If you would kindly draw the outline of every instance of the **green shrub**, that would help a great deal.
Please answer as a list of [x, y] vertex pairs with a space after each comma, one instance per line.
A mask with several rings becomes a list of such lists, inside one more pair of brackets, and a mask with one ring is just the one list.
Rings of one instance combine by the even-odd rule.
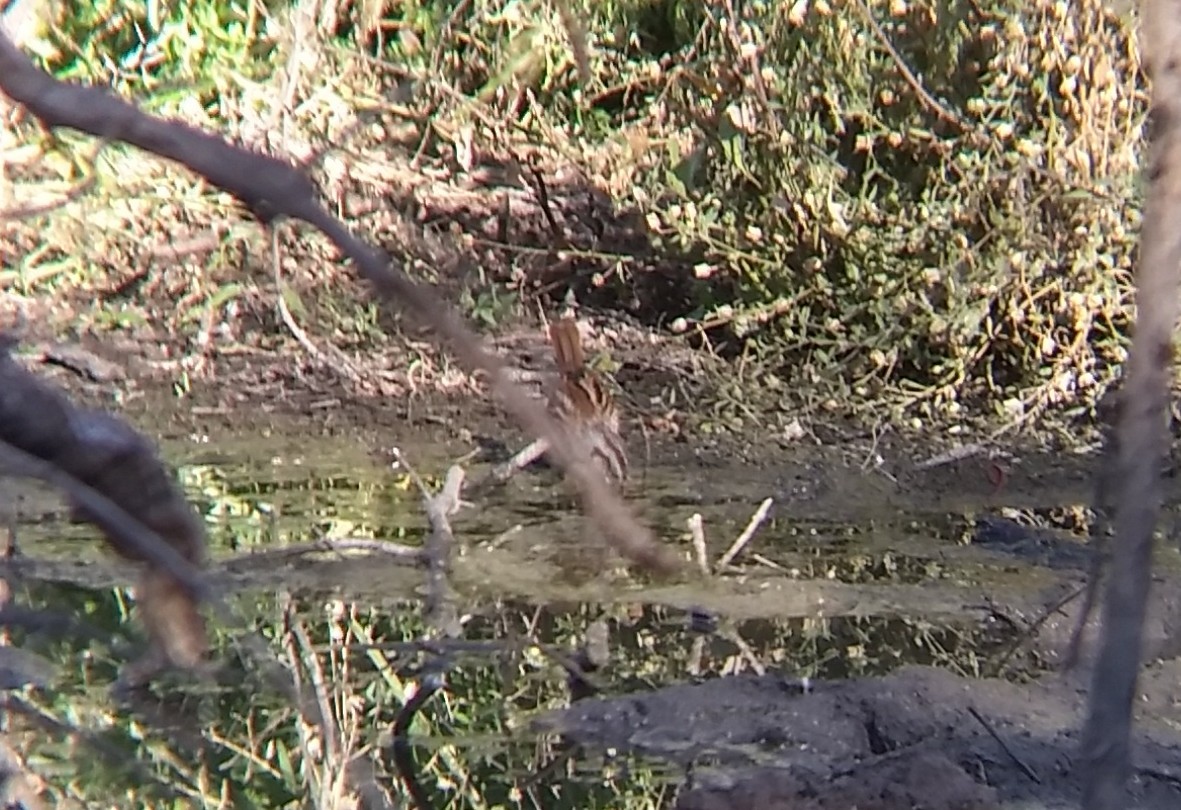
[[837, 375], [864, 394], [888, 389], [946, 405], [969, 393], [1039, 395], [1042, 403], [1093, 394], [1123, 357], [1129, 285], [1138, 213], [1137, 163], [1145, 105], [1132, 27], [1096, 2], [872, 3], [876, 31], [854, 1], [833, 9], [821, 0], [808, 4], [752, 3], [741, 25], [710, 25], [703, 57], [670, 77], [670, 114], [685, 125], [686, 156], [670, 155], [667, 179], [682, 199], [659, 213], [667, 243], [682, 248], [706, 244], [710, 278], [696, 286], [697, 318], [727, 321], [740, 336], [755, 332], [781, 364], [815, 379]]
[[[1131, 22], [1093, 1], [910, 2], [906, 0], [697, 3], [672, 0], [483, 0], [458, 4], [375, 1], [324, 5], [315, 21], [320, 37], [341, 46], [317, 66], [314, 94], [343, 111], [373, 97], [374, 74], [414, 85], [408, 107], [436, 133], [424, 151], [437, 157], [460, 129], [488, 154], [529, 143], [573, 156], [614, 196], [644, 213], [664, 275], [658, 296], [643, 300], [649, 320], [705, 330], [713, 341], [758, 357], [757, 372], [787, 391], [810, 386], [839, 405], [888, 402], [938, 415], [976, 395], [1027, 407], [1094, 398], [1123, 359], [1139, 200], [1137, 166], [1146, 102]], [[197, 88], [204, 122], [234, 134], [247, 76], [260, 83], [289, 55], [293, 8], [279, 4], [121, 4], [118, 12], [69, 2], [43, 59], [61, 75], [112, 84], [159, 109]], [[632, 299], [643, 278], [624, 272], [596, 275], [598, 303]], [[386, 73], [357, 70], [359, 50], [384, 60]], [[572, 42], [588, 43], [589, 83], [581, 76]], [[565, 3], [584, 33], [567, 29], [559, 2]], [[309, 100], [302, 124], [323, 125]], [[255, 104], [271, 101], [252, 84]], [[619, 258], [593, 258], [606, 270]]]

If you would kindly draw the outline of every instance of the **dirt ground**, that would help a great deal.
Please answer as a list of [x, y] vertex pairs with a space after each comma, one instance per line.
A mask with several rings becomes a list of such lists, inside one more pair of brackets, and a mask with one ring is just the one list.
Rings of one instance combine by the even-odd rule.
[[[739, 676], [696, 685], [673, 686], [648, 695], [581, 702], [547, 719], [546, 727], [595, 746], [641, 751], [685, 766], [688, 778], [676, 806], [685, 810], [756, 808], [898, 810], [914, 808], [960, 810], [1011, 807], [1065, 808], [1078, 806], [1080, 776], [1074, 768], [1086, 685], [1074, 676], [1051, 676], [1029, 684], [962, 678], [942, 670], [914, 666], [881, 678], [818, 684], [807, 694], [780, 676]], [[1175, 808], [1181, 800], [1181, 735], [1174, 726], [1142, 716], [1137, 731], [1135, 764], [1129, 807]], [[1176, 664], [1154, 669], [1155, 680], [1176, 682]]]
[[[1050, 674], [1028, 683], [965, 678], [935, 668], [911, 667], [882, 677], [810, 685], [807, 691], [781, 675], [739, 676], [623, 697], [584, 699], [541, 720], [540, 728], [580, 743], [666, 759], [687, 770], [677, 806], [689, 810], [721, 808], [923, 808], [1065, 807], [1077, 804], [1080, 777], [1073, 768], [1087, 683], [1080, 673]], [[379, 386], [350, 383], [322, 364], [307, 360], [291, 339], [223, 353], [212, 350], [199, 366], [186, 371], [190, 383], [183, 399], [174, 395], [187, 345], [147, 327], [121, 334], [69, 334], [53, 326], [67, 321], [59, 317], [28, 318], [21, 349], [27, 360], [86, 402], [116, 409], [150, 432], [181, 437], [220, 421], [239, 429], [304, 421], [317, 429], [362, 437], [375, 451], [411, 439], [458, 452], [480, 446], [495, 456], [519, 436], [471, 379], [456, 374], [449, 390], [437, 375], [432, 390], [391, 395]], [[1061, 452], [1043, 440], [998, 456], [985, 452], [930, 467], [918, 463], [946, 447], [901, 433], [874, 436], [848, 425], [810, 425], [802, 437], [757, 435], [687, 436], [688, 422], [656, 407], [636, 415], [650, 468], [692, 466], [705, 473], [695, 496], [703, 502], [751, 502], [751, 492], [770, 491], [795, 515], [837, 516], [851, 524], [896, 509], [912, 514], [1086, 502], [1094, 455]], [[1086, 558], [1018, 526], [984, 525], [977, 534], [986, 551], [1066, 572], [1053, 588], [991, 605], [999, 620], [1035, 627], [1030, 644], [1050, 666], [1058, 662], [1075, 617], [1071, 604], [1052, 610], [1064, 591], [1081, 583]], [[1141, 684], [1131, 806], [1177, 808], [1181, 799], [1181, 714], [1173, 704], [1178, 662], [1166, 660], [1149, 667]], [[672, 349], [639, 327], [600, 323], [635, 403], [691, 374], [697, 365], [717, 361]], [[1150, 656], [1168, 659], [1181, 649], [1173, 629], [1181, 623], [1181, 581], [1166, 569], [1159, 577], [1148, 635]], [[506, 330], [499, 343], [521, 367], [544, 367], [546, 352], [535, 329]], [[383, 357], [386, 367], [406, 360]]]
[[[1064, 576], [1034, 593], [998, 598], [989, 605], [993, 620], [1023, 628], [1024, 644], [1043, 664], [1037, 676], [969, 678], [941, 668], [908, 665], [885, 676], [811, 683], [776, 672], [670, 686], [654, 692], [580, 701], [542, 717], [537, 726], [597, 750], [631, 751], [663, 760], [684, 771], [685, 780], [676, 805], [684, 810], [744, 808], [874, 809], [1062, 808], [1079, 806], [1081, 778], [1076, 766], [1098, 621], [1091, 617], [1079, 667], [1064, 669], [1063, 654], [1079, 619], [1080, 600], [1069, 598], [1082, 588], [1087, 562], [1074, 543], [1015, 524], [980, 522], [974, 544], [990, 553], [1057, 570]], [[1139, 684], [1129, 807], [1174, 808], [1181, 799], [1181, 707], [1174, 696], [1181, 669], [1181, 582], [1172, 552], [1155, 579], [1145, 634], [1148, 664]]]

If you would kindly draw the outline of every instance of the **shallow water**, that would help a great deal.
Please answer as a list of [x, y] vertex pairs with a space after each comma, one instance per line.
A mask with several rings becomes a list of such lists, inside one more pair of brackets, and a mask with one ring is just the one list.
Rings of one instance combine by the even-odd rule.
[[[430, 671], [446, 669], [447, 687], [420, 710], [408, 734], [415, 771], [434, 807], [653, 807], [668, 804], [681, 774], [658, 762], [610, 752], [571, 751], [556, 737], [529, 731], [533, 715], [571, 702], [572, 690], [565, 666], [597, 631], [605, 630], [610, 658], [589, 677], [603, 694], [639, 692], [678, 682], [769, 670], [790, 678], [838, 678], [885, 673], [909, 663], [934, 663], [971, 676], [989, 671], [1008, 655], [1017, 631], [994, 620], [989, 601], [1038, 591], [1056, 581], [1054, 571], [968, 546], [975, 515], [921, 500], [909, 511], [882, 477], [856, 469], [824, 469], [826, 500], [802, 497], [797, 477], [752, 468], [651, 465], [628, 493], [641, 518], [691, 559], [686, 519], [702, 514], [711, 559], [717, 560], [768, 494], [780, 501], [730, 570], [669, 583], [653, 583], [604, 550], [551, 469], [532, 469], [452, 519], [458, 545], [450, 580], [460, 631], [442, 656], [417, 644], [428, 631], [423, 616], [424, 572], [400, 558], [329, 550], [281, 558], [266, 551], [325, 538], [376, 538], [418, 547], [428, 527], [419, 493], [407, 473], [375, 458], [364, 441], [300, 431], [263, 435], [173, 436], [162, 443], [193, 503], [206, 518], [218, 579], [242, 625], [261, 633], [271, 652], [334, 719], [338, 739], [323, 739], [308, 727], [238, 642], [243, 629], [218, 627], [217, 656], [222, 667], [215, 686], [173, 675], [121, 711], [108, 692], [118, 667], [142, 643], [126, 588], [131, 573], [99, 550], [88, 527], [68, 525], [52, 497], [32, 492], [19, 503], [17, 535], [25, 558], [9, 581], [16, 604], [74, 617], [90, 635], [14, 631], [13, 641], [55, 664], [56, 679], [29, 697], [30, 704], [85, 731], [80, 749], [63, 734], [25, 733], [62, 780], [59, 796], [89, 803], [116, 792], [132, 803], [181, 796], [210, 805], [229, 795], [241, 806], [282, 806], [312, 792], [333, 793], [332, 780], [354, 752], [371, 750], [375, 784], [395, 795], [406, 795], [388, 739], [398, 711]], [[432, 487], [449, 464], [445, 447], [402, 448]]]

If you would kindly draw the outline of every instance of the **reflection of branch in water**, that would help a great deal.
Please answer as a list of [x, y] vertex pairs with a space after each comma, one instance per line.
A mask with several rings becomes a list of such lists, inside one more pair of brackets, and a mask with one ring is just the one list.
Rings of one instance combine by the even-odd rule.
[[1092, 498], [1092, 519], [1089, 532], [1088, 543], [1091, 558], [1089, 562], [1083, 603], [1069, 641], [1063, 663], [1065, 670], [1073, 669], [1079, 661], [1084, 634], [1095, 605], [1108, 553], [1107, 537], [1110, 527], [1110, 515], [1116, 483], [1114, 479], [1119, 459], [1119, 437], [1117, 429], [1121, 407], [1122, 394], [1118, 389], [1108, 393], [1100, 403], [1098, 410], [1103, 427], [1103, 444], [1097, 470], [1094, 475]]
[[416, 715], [426, 702], [445, 686], [445, 677], [442, 672], [430, 672], [423, 678], [417, 691], [404, 705], [395, 720], [392, 731], [391, 752], [396, 768], [412, 798], [418, 810], [432, 810], [433, 806], [429, 796], [418, 779], [417, 774], [418, 767], [413, 756], [411, 743], [406, 736]]
[[[716, 615], [698, 607], [691, 607], [686, 622], [687, 629], [694, 637], [687, 662], [687, 669], [694, 677], [700, 674], [705, 655], [705, 645], [707, 638], [716, 638], [733, 644], [739, 651], [738, 661], [744, 661], [759, 676], [763, 676], [767, 670], [754, 651], [737, 630], [733, 626], [721, 627]], [[736, 667], [734, 675], [742, 670]]]
[[[1073, 588], [1066, 594], [1044, 609], [1034, 621], [1023, 627], [1005, 652], [991, 669], [994, 677], [1000, 677], [1008, 661], [1029, 641], [1036, 636], [1042, 625], [1072, 601], [1082, 595], [1087, 586]], [[1020, 627], [1015, 620], [997, 610], [994, 606], [990, 605], [990, 609], [995, 617], [1003, 619], [1015, 628]], [[1074, 664], [1068, 660], [1064, 665], [1067, 669]], [[1077, 625], [1074, 633], [1077, 637], [1081, 625]], [[1085, 625], [1085, 614], [1080, 620]], [[1072, 653], [1068, 649], [1067, 656]]]
[[[284, 629], [284, 646], [295, 687], [303, 694], [304, 686], [300, 673], [307, 671], [310, 677], [310, 695], [306, 695], [301, 702], [305, 705], [317, 707], [318, 722], [298, 725], [300, 745], [305, 765], [305, 773], [316, 785], [317, 791], [316, 804], [337, 781], [334, 770], [346, 768], [341, 745], [341, 732], [338, 718], [333, 711], [326, 678], [318, 656], [314, 651], [305, 626], [297, 616], [290, 595], [285, 595], [283, 617]], [[312, 755], [312, 729], [319, 731], [322, 756]], [[322, 761], [323, 772], [317, 773], [311, 765]]]
[[[434, 637], [430, 642], [435, 645], [457, 638], [462, 630], [450, 593], [448, 578], [451, 568], [451, 554], [456, 542], [448, 518], [459, 510], [464, 471], [456, 464], [448, 470], [443, 488], [437, 493], [432, 493], [416, 470], [399, 450], [395, 449], [396, 458], [409, 473], [421, 496], [430, 527], [423, 551], [428, 567], [424, 605], [425, 623]], [[433, 695], [445, 687], [445, 673], [452, 665], [452, 657], [437, 646], [433, 647], [423, 646], [429, 657], [424, 667], [418, 689], [404, 705], [396, 718], [392, 728], [391, 755], [398, 772], [418, 810], [429, 810], [434, 806], [417, 777], [417, 768], [411, 748], [406, 736], [416, 714]]]
[[460, 496], [464, 480], [464, 470], [458, 466], [449, 467], [443, 488], [436, 494], [432, 494], [414, 470], [407, 466], [420, 491], [431, 530], [426, 540], [424, 549], [428, 568], [426, 597], [424, 606], [426, 623], [439, 636], [453, 638], [460, 635], [459, 621], [449, 595], [448, 575], [451, 570], [451, 554], [456, 542], [449, 521], [449, 516], [457, 512], [461, 503]]
[[604, 619], [600, 618], [591, 622], [587, 629], [582, 643], [572, 658], [562, 655], [556, 651], [546, 650], [548, 655], [562, 665], [568, 676], [567, 681], [572, 703], [603, 691], [603, 687], [590, 676], [610, 662], [610, 649], [609, 626]]

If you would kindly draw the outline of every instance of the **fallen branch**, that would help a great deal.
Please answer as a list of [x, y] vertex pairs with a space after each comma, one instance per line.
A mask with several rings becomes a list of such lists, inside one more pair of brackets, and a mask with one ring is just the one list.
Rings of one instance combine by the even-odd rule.
[[708, 559], [708, 555], [702, 515], [695, 512], [686, 522], [689, 530], [694, 551], [694, 555], [701, 573], [708, 577], [711, 572]]
[[443, 488], [434, 494], [399, 449], [394, 450], [400, 464], [406, 469], [421, 494], [431, 531], [426, 538], [423, 551], [428, 570], [424, 610], [427, 626], [443, 637], [458, 637], [458, 622], [449, 598], [449, 587], [447, 578], [451, 568], [451, 552], [456, 542], [448, 518], [459, 510], [461, 491], [464, 479], [464, 470], [456, 464], [449, 468]]
[[262, 548], [244, 553], [222, 560], [218, 567], [228, 570], [247, 568], [263, 563], [270, 564], [282, 558], [303, 556], [321, 552], [330, 552], [338, 554], [348, 551], [361, 551], [374, 553], [420, 565], [424, 558], [423, 549], [386, 540], [360, 537], [334, 538], [325, 537], [312, 541], [288, 544], [280, 547]]
[[749, 521], [745, 528], [719, 560], [717, 564], [718, 569], [728, 566], [745, 547], [766, 518], [773, 504], [773, 499], [769, 497], [762, 501], [760, 505]]

